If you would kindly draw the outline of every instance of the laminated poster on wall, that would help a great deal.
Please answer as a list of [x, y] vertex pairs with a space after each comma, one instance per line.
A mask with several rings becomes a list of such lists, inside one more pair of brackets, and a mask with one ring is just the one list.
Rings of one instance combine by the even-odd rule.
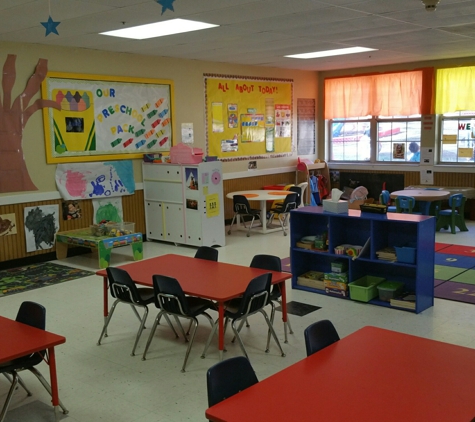
[[82, 199], [88, 199], [114, 197], [125, 195], [132, 195], [135, 191], [135, 182], [133, 172], [132, 160], [122, 160], [120, 161], [115, 161], [87, 163], [75, 163], [61, 164], [57, 165], [55, 177], [58, 190], [62, 198], [67, 200]]

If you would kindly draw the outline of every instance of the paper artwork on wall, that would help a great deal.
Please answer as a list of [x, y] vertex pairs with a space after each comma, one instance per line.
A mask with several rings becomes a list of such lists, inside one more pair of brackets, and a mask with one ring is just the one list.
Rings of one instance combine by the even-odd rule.
[[133, 167], [131, 159], [121, 161], [112, 161], [100, 163], [85, 163], [77, 164], [73, 163], [65, 164], [58, 164], [56, 171], [56, 184], [62, 198], [67, 200], [112, 197], [134, 194], [135, 190], [135, 183], [133, 173]]
[[54, 246], [55, 240], [55, 235], [59, 228], [59, 205], [42, 205], [44, 206], [24, 207], [24, 220], [26, 244], [27, 252], [33, 252], [39, 250], [50, 249]]
[[94, 199], [92, 202], [94, 213], [94, 223], [97, 224], [104, 220], [116, 222], [123, 222], [123, 216], [122, 197], [116, 197], [114, 198]]
[[0, 215], [0, 236], [11, 235], [12, 235], [17, 233], [16, 226], [16, 217], [14, 213], [10, 213], [12, 214], [8, 214]]

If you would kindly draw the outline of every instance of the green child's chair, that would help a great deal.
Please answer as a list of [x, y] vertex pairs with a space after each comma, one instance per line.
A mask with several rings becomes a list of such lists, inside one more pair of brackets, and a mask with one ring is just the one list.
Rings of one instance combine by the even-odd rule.
[[464, 206], [466, 201], [466, 197], [461, 194], [454, 194], [449, 197], [448, 203], [450, 208], [439, 211], [436, 226], [436, 231], [440, 231], [441, 228], [447, 229], [450, 225], [452, 235], [456, 233], [455, 227], [458, 227], [460, 231], [468, 231], [468, 227], [467, 229], [464, 218]]

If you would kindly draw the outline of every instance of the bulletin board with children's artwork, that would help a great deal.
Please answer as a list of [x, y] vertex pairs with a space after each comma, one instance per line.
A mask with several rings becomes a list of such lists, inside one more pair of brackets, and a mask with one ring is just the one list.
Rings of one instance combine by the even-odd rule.
[[245, 160], [251, 158], [258, 158], [288, 156], [293, 152], [292, 135], [292, 115], [293, 81], [285, 79], [251, 78], [205, 74], [206, 120], [207, 153], [211, 156], [216, 156], [223, 160]]
[[169, 151], [173, 141], [173, 122], [174, 92], [173, 81], [167, 80], [73, 74], [49, 72], [42, 84], [42, 98], [57, 101], [59, 108], [43, 108], [47, 163], [60, 163], [140, 158], [145, 154]]

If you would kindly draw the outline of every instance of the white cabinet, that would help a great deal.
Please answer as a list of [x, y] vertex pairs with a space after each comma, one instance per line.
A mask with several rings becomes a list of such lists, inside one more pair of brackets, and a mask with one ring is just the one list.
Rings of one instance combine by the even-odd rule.
[[225, 246], [224, 206], [223, 201], [222, 168], [220, 161], [195, 164], [163, 164], [143, 163], [143, 178], [147, 239], [166, 241], [197, 246]]

